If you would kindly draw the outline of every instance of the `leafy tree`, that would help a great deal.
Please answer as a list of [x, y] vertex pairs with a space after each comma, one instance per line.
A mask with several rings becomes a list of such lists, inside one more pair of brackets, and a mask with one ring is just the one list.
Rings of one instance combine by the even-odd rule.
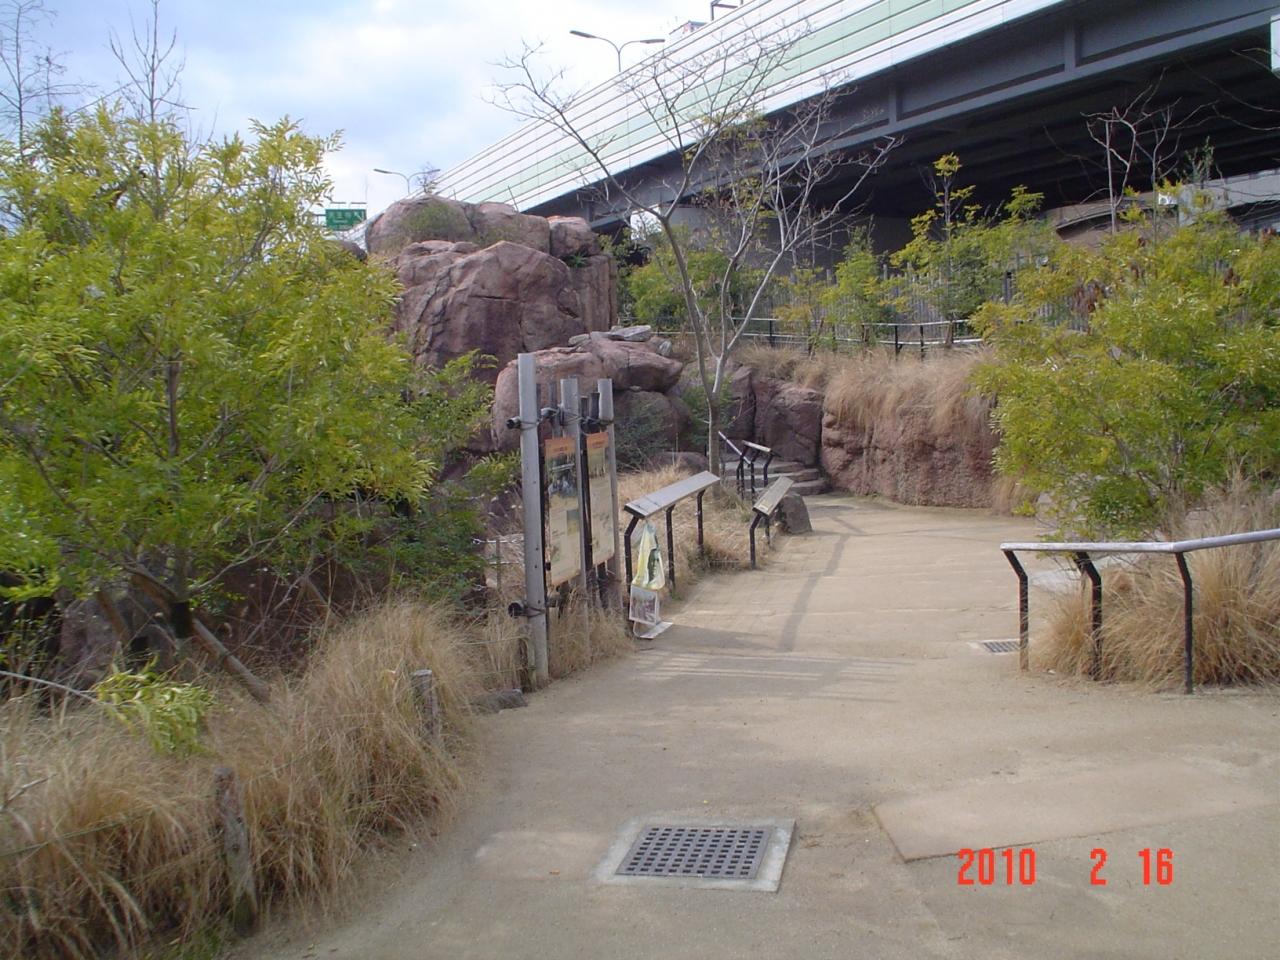
[[[648, 250], [646, 262], [630, 270], [627, 279], [628, 294], [636, 319], [657, 325], [677, 329], [686, 325], [681, 322], [686, 312], [682, 280], [671, 243], [659, 232], [643, 238]], [[676, 229], [681, 243], [685, 245], [686, 270], [698, 301], [709, 315], [717, 314], [722, 304], [721, 287], [726, 281], [727, 259], [722, 251], [704, 245], [683, 229]], [[723, 301], [731, 313], [741, 312], [751, 294], [756, 271], [745, 268], [728, 272], [728, 294]]]
[[[1177, 231], [1159, 245], [1148, 243], [1136, 232], [1113, 235], [1096, 252], [1069, 245], [1056, 248], [1046, 266], [1029, 274], [1013, 304], [989, 304], [979, 315], [979, 325], [996, 346], [996, 360], [979, 369], [978, 384], [998, 397], [994, 416], [1003, 438], [996, 457], [1000, 469], [1051, 495], [1061, 522], [1083, 534], [1134, 535], [1149, 532], [1210, 485], [1223, 482], [1234, 472], [1274, 479], [1280, 469], [1280, 247], [1274, 238], [1245, 236], [1224, 219], [1211, 215]], [[1050, 306], [1092, 290], [1088, 329], [1084, 332], [1039, 321]]]
[[946, 154], [933, 163], [931, 179], [936, 204], [911, 220], [912, 239], [891, 257], [893, 265], [906, 271], [905, 281], [891, 299], [902, 305], [917, 297], [932, 306], [942, 318], [954, 324], [969, 319], [982, 304], [1001, 296], [1006, 275], [1033, 264], [1055, 241], [1050, 227], [1034, 219], [1043, 196], [1016, 186], [1009, 200], [992, 215], [973, 202], [974, 186], [957, 182], [961, 164], [955, 154]]
[[24, 591], [48, 593], [59, 587], [83, 596], [125, 580], [164, 602], [177, 637], [203, 636], [191, 608], [211, 595], [224, 570], [250, 561], [280, 571], [294, 568], [321, 547], [357, 543], [369, 533], [373, 503], [425, 504], [442, 464], [486, 414], [487, 393], [461, 387], [466, 364], [424, 377], [386, 333], [397, 288], [390, 273], [362, 264], [326, 239], [310, 212], [329, 191], [321, 160], [337, 139], [307, 137], [290, 121], [254, 126], [253, 139], [191, 145], [172, 123], [131, 118], [106, 109], [71, 120], [56, 112], [37, 129], [25, 154], [10, 146], [0, 156], [0, 191], [12, 225], [0, 242], [0, 478], [0, 560], [25, 576]]

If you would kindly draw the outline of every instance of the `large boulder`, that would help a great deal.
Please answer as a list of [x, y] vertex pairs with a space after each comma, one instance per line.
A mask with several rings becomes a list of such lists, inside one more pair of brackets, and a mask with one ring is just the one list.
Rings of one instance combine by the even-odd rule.
[[546, 219], [517, 212], [512, 206], [499, 203], [470, 204], [436, 196], [424, 196], [403, 199], [392, 204], [367, 225], [365, 239], [369, 253], [393, 258], [411, 244], [426, 241], [470, 242], [482, 247], [504, 241], [516, 243], [544, 253], [551, 251], [551, 228]]
[[617, 299], [617, 265], [612, 257], [603, 255], [589, 256], [579, 265], [570, 267], [569, 271], [572, 287], [579, 297], [583, 325], [587, 331], [606, 331], [616, 322], [618, 310]]
[[604, 371], [603, 376], [612, 378], [616, 391], [638, 389], [643, 391], [666, 392], [675, 386], [680, 377], [683, 366], [679, 361], [659, 355], [649, 344], [610, 339], [607, 335], [596, 333], [575, 348], [596, 355]]
[[[395, 328], [405, 335], [416, 362], [435, 367], [473, 350], [496, 359], [498, 369], [523, 351], [532, 351], [566, 343], [570, 336], [582, 332], [581, 304], [571, 284], [568, 267], [550, 255], [519, 244], [504, 241], [469, 254], [428, 244], [411, 245], [396, 266], [401, 278], [416, 281], [407, 290], [397, 310]], [[493, 380], [497, 371], [489, 371], [486, 376]]]
[[365, 242], [370, 254], [393, 257], [411, 243], [428, 240], [459, 241], [475, 241], [476, 234], [467, 205], [443, 197], [426, 196], [402, 199], [394, 203], [368, 223], [365, 234]]
[[599, 239], [586, 220], [576, 217], [567, 217], [553, 216], [548, 219], [551, 255], [561, 259], [585, 258], [600, 254], [601, 250]]
[[499, 203], [483, 203], [472, 207], [463, 203], [464, 210], [470, 207], [469, 213], [474, 233], [473, 240], [482, 247], [504, 241], [519, 244], [544, 253], [551, 253], [550, 228], [547, 220], [541, 217], [519, 213], [511, 206]]
[[758, 377], [755, 388], [755, 435], [758, 442], [771, 448], [778, 459], [792, 460], [811, 467], [819, 462], [823, 421], [823, 397], [817, 391], [795, 384]]

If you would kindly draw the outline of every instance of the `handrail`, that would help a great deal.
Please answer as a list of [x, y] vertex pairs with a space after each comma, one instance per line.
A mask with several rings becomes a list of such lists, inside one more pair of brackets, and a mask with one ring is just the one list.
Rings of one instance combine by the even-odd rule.
[[764, 459], [762, 481], [766, 486], [769, 481], [768, 474], [769, 466], [774, 456], [772, 448], [749, 441], [742, 441], [743, 448], [736, 446], [722, 431], [718, 431], [718, 436], [737, 456], [736, 475], [737, 489], [740, 496], [745, 498], [748, 485], [746, 470], [750, 468], [750, 493], [753, 498], [756, 494], [755, 467], [763, 454]]
[[623, 508], [632, 518], [624, 536], [624, 550], [626, 581], [630, 585], [633, 575], [632, 548], [632, 535], [639, 522], [660, 512], [665, 512], [667, 551], [667, 573], [673, 588], [676, 582], [675, 572], [672, 512], [678, 503], [691, 496], [696, 496], [697, 539], [700, 555], [705, 555], [703, 512], [703, 498], [707, 489], [719, 483], [721, 478], [707, 470], [675, 482], [625, 504]]
[[765, 523], [766, 541], [771, 543], [771, 521], [773, 513], [777, 511], [783, 498], [790, 490], [794, 483], [790, 477], [779, 477], [763, 492], [752, 508], [753, 516], [749, 529], [750, 557], [751, 568], [756, 569], [756, 530], [761, 521]]
[[1102, 580], [1092, 560], [1093, 554], [1172, 554], [1177, 564], [1184, 591], [1184, 692], [1193, 693], [1194, 641], [1194, 586], [1185, 554], [1201, 550], [1262, 542], [1280, 540], [1280, 528], [1175, 541], [1059, 542], [1006, 542], [999, 545], [1019, 581], [1019, 670], [1028, 670], [1029, 652], [1029, 578], [1017, 556], [1018, 551], [1042, 553], [1071, 553], [1080, 572], [1091, 581], [1090, 609], [1093, 655], [1091, 674], [1096, 679], [1101, 670]]

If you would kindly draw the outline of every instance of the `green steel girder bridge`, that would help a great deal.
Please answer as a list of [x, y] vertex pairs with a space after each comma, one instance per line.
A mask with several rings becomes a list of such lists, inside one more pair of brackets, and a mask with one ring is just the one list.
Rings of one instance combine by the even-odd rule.
[[[767, 113], [782, 112], [834, 83], [842, 90], [832, 121], [838, 132], [826, 149], [853, 151], [889, 134], [903, 141], [875, 178], [866, 210], [880, 218], [908, 218], [931, 203], [920, 171], [945, 151], [959, 154], [965, 182], [979, 185], [981, 201], [997, 201], [1018, 183], [1044, 193], [1049, 208], [1102, 197], [1106, 182], [1102, 148], [1089, 138], [1085, 115], [1120, 107], [1153, 88], [1151, 106], [1171, 106], [1183, 149], [1212, 144], [1215, 177], [1237, 177], [1280, 167], [1280, 80], [1277, 76], [1280, 8], [1271, 0], [755, 0], [665, 46], [659, 58], [697, 58], [747, 35], [762, 36], [802, 26], [804, 32], [769, 78], [764, 104]], [[584, 216], [602, 230], [624, 221], [630, 211], [603, 197], [596, 168], [573, 141], [543, 124], [530, 123], [443, 175], [439, 191], [467, 202], [509, 202], [525, 212]], [[576, 106], [575, 122], [602, 144], [613, 168], [660, 196], [677, 165], [666, 140], [632, 105], [615, 77], [590, 91]]]

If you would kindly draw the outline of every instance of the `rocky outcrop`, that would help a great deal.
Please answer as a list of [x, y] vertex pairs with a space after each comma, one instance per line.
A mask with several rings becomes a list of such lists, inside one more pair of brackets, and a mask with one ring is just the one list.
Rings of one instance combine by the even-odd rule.
[[992, 503], [992, 458], [997, 440], [983, 417], [970, 429], [939, 435], [931, 424], [932, 410], [919, 405], [878, 420], [869, 425], [843, 426], [832, 412], [825, 413], [822, 426], [821, 466], [837, 488], [861, 495], [879, 495], [906, 504], [987, 507]]
[[416, 362], [434, 367], [471, 351], [494, 358], [497, 363], [479, 374], [492, 381], [499, 370], [519, 353], [563, 345], [576, 335], [607, 330], [615, 323], [617, 310], [616, 267], [612, 257], [602, 254], [599, 240], [586, 222], [578, 218], [544, 218], [522, 214], [503, 204], [468, 204], [437, 197], [420, 197], [398, 201], [370, 223], [365, 234], [370, 253], [390, 262], [405, 290], [396, 312], [395, 329], [404, 336]]
[[396, 314], [395, 328], [406, 336], [409, 348], [417, 361], [435, 367], [473, 350], [496, 359], [501, 366], [519, 353], [564, 343], [583, 328], [580, 301], [572, 286], [568, 268], [560, 261], [519, 244], [502, 241], [488, 248], [469, 253], [457, 250], [461, 243], [444, 250], [440, 244], [420, 243], [407, 248], [397, 260], [397, 273], [407, 288]]
[[545, 218], [519, 213], [508, 205], [496, 203], [470, 204], [434, 196], [401, 199], [372, 220], [366, 229], [365, 241], [370, 254], [393, 257], [410, 244], [430, 240], [471, 242], [482, 248], [503, 241], [516, 243], [547, 254], [551, 250], [551, 227]]
[[756, 441], [773, 449], [775, 457], [781, 460], [791, 460], [806, 466], [818, 464], [821, 446], [823, 396], [816, 391], [794, 384], [766, 378], [754, 378], [754, 434]]

